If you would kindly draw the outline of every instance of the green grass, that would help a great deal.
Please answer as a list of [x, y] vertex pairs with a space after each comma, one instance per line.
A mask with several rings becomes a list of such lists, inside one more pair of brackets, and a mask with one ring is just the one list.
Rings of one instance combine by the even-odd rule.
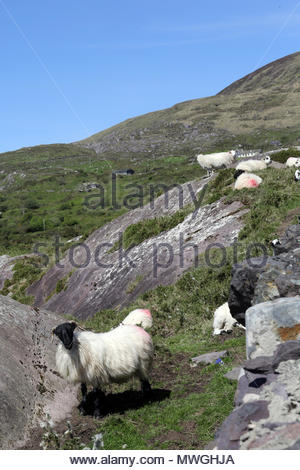
[[293, 157], [300, 158], [300, 150], [293, 148], [292, 147], [287, 150], [284, 150], [277, 152], [272, 153], [272, 160], [273, 160], [280, 163], [285, 163], [286, 161], [289, 157]]
[[[62, 253], [71, 246], [69, 240], [81, 235], [81, 243], [93, 231], [129, 210], [138, 200], [132, 196], [138, 186], [142, 188], [144, 205], [150, 201], [150, 187], [163, 183], [167, 185], [176, 183], [182, 184], [204, 173], [195, 161], [191, 161], [186, 157], [146, 158], [132, 162], [130, 158], [106, 160], [96, 154], [93, 150], [83, 149], [74, 145], [57, 145], [36, 147], [0, 155], [1, 165], [5, 173], [0, 175], [3, 181], [7, 175], [13, 175], [12, 182], [4, 187], [0, 194], [0, 254], [18, 255], [33, 251], [36, 243], [42, 243], [46, 246], [39, 246], [39, 251], [50, 254], [55, 234], [60, 237], [60, 242], [65, 245], [61, 248]], [[133, 167], [135, 174], [129, 177], [117, 177], [116, 204], [113, 204], [111, 170], [126, 167]], [[99, 189], [88, 193], [79, 192], [80, 184], [90, 181], [96, 181], [103, 187], [104, 201]], [[173, 168], [170, 175], [170, 164]], [[25, 177], [20, 178], [21, 172]]]
[[[203, 322], [200, 312], [195, 312], [195, 305], [189, 302], [186, 311], [193, 305], [193, 310], [182, 324], [176, 314], [171, 316], [168, 308], [164, 307], [162, 313], [152, 309], [154, 320], [154, 327], [151, 332], [154, 340], [156, 354], [152, 379], [152, 386], [154, 391], [158, 389], [170, 390], [170, 396], [157, 402], [147, 403], [142, 406], [109, 415], [100, 421], [98, 431], [104, 434], [104, 449], [122, 449], [125, 443], [127, 449], [148, 449], [203, 448], [214, 436], [215, 431], [233, 409], [233, 397], [237, 384], [226, 379], [222, 376], [244, 357], [245, 341], [243, 334], [238, 330], [221, 344], [219, 338], [212, 337], [212, 312], [206, 314], [207, 321]], [[189, 358], [204, 352], [222, 349], [227, 349], [231, 355], [224, 359], [225, 366], [214, 365], [190, 367]], [[84, 325], [102, 331], [113, 326], [124, 317], [125, 311], [112, 316], [112, 311], [99, 313]], [[157, 289], [152, 292], [152, 302], [147, 301], [146, 306], [160, 301], [163, 295], [162, 289]], [[123, 386], [113, 386], [113, 393], [119, 393], [128, 389], [131, 385], [127, 384]], [[173, 371], [170, 377], [170, 367]]]
[[152, 219], [146, 219], [134, 224], [133, 224], [126, 228], [120, 241], [116, 242], [109, 252], [117, 251], [121, 246], [125, 249], [132, 248], [138, 245], [144, 241], [157, 235], [165, 231], [167, 231], [175, 227], [182, 222], [185, 218], [192, 210], [190, 207], [188, 207], [178, 211], [170, 216], [157, 217]]

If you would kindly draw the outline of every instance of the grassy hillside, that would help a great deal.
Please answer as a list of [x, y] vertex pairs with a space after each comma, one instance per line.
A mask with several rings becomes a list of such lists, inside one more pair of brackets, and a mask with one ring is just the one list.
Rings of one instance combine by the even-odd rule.
[[[203, 256], [200, 260], [200, 266], [187, 272], [173, 286], [161, 286], [144, 294], [132, 305], [123, 311], [113, 310], [99, 312], [83, 326], [96, 331], [107, 331], [118, 324], [131, 309], [138, 307], [150, 308], [154, 319], [154, 324], [151, 331], [155, 346], [155, 355], [152, 382], [154, 392], [152, 401], [144, 401], [136, 390], [138, 383], [132, 391], [130, 385], [114, 386], [108, 394], [111, 410], [110, 414], [96, 422], [87, 434], [84, 444], [91, 444], [87, 436], [97, 432], [103, 433], [104, 449], [151, 449], [202, 449], [213, 437], [216, 430], [232, 410], [236, 383], [224, 378], [224, 374], [234, 366], [242, 363], [245, 358], [245, 336], [240, 329], [226, 336], [212, 337], [212, 319], [215, 308], [227, 300], [232, 266], [235, 261], [244, 259], [251, 242], [264, 243], [271, 255], [269, 241], [282, 232], [282, 227], [296, 222], [300, 204], [300, 185], [293, 180], [293, 170], [269, 168], [259, 173], [264, 180], [259, 188], [239, 191], [232, 190], [233, 169], [221, 170], [216, 179], [210, 183], [203, 204], [222, 198], [228, 203], [235, 199], [242, 201], [249, 210], [244, 219], [245, 225], [239, 236], [237, 254], [231, 247], [227, 249], [226, 263], [219, 267], [220, 253], [216, 252], [211, 262], [217, 267], [208, 267]], [[65, 438], [62, 431], [57, 437], [50, 435], [48, 444], [50, 448], [77, 448], [83, 445], [80, 436], [90, 426], [88, 418], [74, 419], [70, 421], [73, 428], [73, 439]], [[224, 366], [219, 364], [191, 366], [190, 358], [203, 353], [227, 349], [229, 356], [224, 359]], [[258, 248], [252, 248], [247, 255], [256, 256], [262, 254]], [[138, 243], [139, 233], [133, 241]]]
[[[22, 149], [0, 155], [0, 253], [13, 255], [31, 252], [35, 243], [44, 243], [50, 253], [55, 234], [59, 235], [63, 251], [70, 246], [74, 237], [81, 236], [81, 241], [93, 231], [128, 210], [121, 202], [132, 190], [127, 184], [142, 185], [145, 204], [149, 199], [149, 185], [154, 183], [175, 184], [202, 177], [203, 172], [193, 157], [197, 151], [222, 150], [232, 147], [272, 148], [272, 140], [279, 140], [285, 145], [298, 142], [300, 119], [300, 54], [297, 53], [270, 64], [231, 85], [216, 96], [177, 104], [171, 108], [131, 119], [76, 144], [59, 144]], [[133, 307], [148, 307], [155, 318], [152, 333], [156, 351], [152, 381], [155, 392], [153, 402], [143, 402], [137, 393], [128, 391], [129, 385], [112, 387], [114, 394], [109, 396], [113, 412], [91, 426], [89, 418], [79, 417], [76, 409], [71, 420], [73, 436], [64, 435], [65, 428], [57, 436], [50, 430], [46, 439], [50, 448], [82, 448], [82, 440], [90, 444], [91, 435], [97, 431], [104, 433], [104, 449], [131, 449], [202, 448], [212, 439], [215, 431], [232, 409], [235, 384], [223, 378], [224, 372], [244, 359], [244, 335], [239, 330], [225, 337], [212, 338], [212, 319], [214, 309], [227, 300], [231, 268], [234, 261], [234, 251], [229, 247], [226, 262], [221, 268], [208, 268], [202, 256], [200, 267], [187, 272], [173, 286], [159, 287], [142, 295], [132, 306], [122, 311], [112, 310], [99, 312], [83, 326], [103, 332], [117, 325]], [[293, 170], [269, 168], [260, 174], [264, 183], [255, 190], [232, 191], [233, 169], [222, 170], [209, 185], [203, 204], [209, 204], [223, 197], [226, 203], [239, 199], [250, 210], [244, 219], [245, 225], [239, 236], [238, 259], [244, 259], [250, 242], [268, 243], [286, 223], [293, 223], [300, 204], [300, 185], [293, 180]], [[30, 303], [32, 299], [26, 297], [26, 286], [44, 273], [33, 268], [30, 259], [16, 263], [13, 279], [5, 284], [2, 294]], [[141, 241], [173, 226], [180, 222], [186, 213], [180, 212], [169, 218], [159, 218], [152, 223], [141, 223], [127, 229], [125, 243], [138, 245]], [[226, 349], [230, 352], [223, 365], [190, 367], [190, 358], [203, 352]], [[118, 177], [117, 201], [121, 207], [117, 210], [112, 203], [111, 172], [122, 168], [132, 168], [136, 172], [131, 177]], [[99, 195], [98, 188], [87, 193], [80, 191], [84, 182], [102, 185], [105, 197], [105, 207], [88, 205], [86, 197]], [[55, 289], [64, 289], [65, 278]], [[257, 249], [250, 252], [252, 256], [260, 254]]]
[[[80, 235], [84, 238], [94, 230], [128, 210], [123, 203], [124, 198], [133, 192], [132, 187], [126, 187], [130, 184], [143, 186], [144, 204], [149, 201], [150, 193], [149, 185], [157, 183], [171, 184], [176, 183], [183, 183], [203, 174], [202, 170], [194, 160], [184, 156], [175, 156], [166, 158], [124, 159], [105, 160], [91, 149], [84, 149], [74, 145], [51, 145], [25, 149], [0, 155], [0, 254], [16, 255], [30, 252], [36, 242], [44, 243], [48, 246], [53, 243], [55, 234], [59, 235], [61, 242], [65, 244], [61, 251], [71, 246], [65, 242]], [[116, 204], [112, 202], [112, 180], [111, 176], [113, 169], [132, 168], [136, 173], [130, 177], [117, 177]], [[104, 193], [104, 208], [100, 199], [100, 189], [95, 189], [90, 192], [80, 192], [82, 183], [94, 182], [102, 186]], [[117, 203], [122, 207], [116, 208]]]

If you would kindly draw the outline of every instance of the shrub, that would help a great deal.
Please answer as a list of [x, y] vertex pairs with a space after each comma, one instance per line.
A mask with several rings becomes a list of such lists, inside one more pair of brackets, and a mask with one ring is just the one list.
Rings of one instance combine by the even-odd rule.
[[295, 148], [290, 148], [287, 150], [283, 150], [272, 154], [271, 157], [274, 161], [281, 163], [285, 163], [286, 161], [289, 157], [293, 157], [300, 158], [300, 150], [294, 149]]

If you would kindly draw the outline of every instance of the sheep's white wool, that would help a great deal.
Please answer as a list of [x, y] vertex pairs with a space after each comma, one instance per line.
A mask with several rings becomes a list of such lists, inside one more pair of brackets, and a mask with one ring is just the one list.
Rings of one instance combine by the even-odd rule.
[[121, 383], [126, 381], [132, 377], [137, 377], [143, 380], [147, 380], [152, 363], [153, 355], [153, 346], [151, 338], [147, 332], [138, 326], [128, 325], [122, 325], [108, 332], [102, 333], [96, 333], [84, 331], [75, 332], [72, 349], [68, 350], [60, 343], [56, 353], [56, 366], [60, 375], [70, 383], [80, 383], [90, 384], [94, 387], [99, 387], [112, 383]]
[[251, 172], [257, 170], [263, 170], [267, 168], [267, 164], [265, 161], [261, 160], [248, 160], [240, 162], [236, 167], [236, 170], [243, 170], [247, 172]]
[[223, 152], [208, 154], [201, 154], [197, 155], [197, 160], [200, 166], [204, 169], [211, 169], [215, 168], [216, 169], [229, 166], [234, 161], [236, 153], [234, 150], [232, 150], [228, 152]]
[[239, 190], [245, 188], [252, 188], [256, 187], [260, 185], [262, 181], [262, 178], [254, 174], [250, 173], [242, 173], [236, 180], [234, 188], [235, 189]]
[[296, 167], [300, 167], [300, 158], [293, 157], [289, 157], [286, 162], [286, 166], [289, 167], [295, 166]]
[[121, 324], [126, 325], [136, 325], [140, 326], [145, 329], [150, 328], [151, 328], [153, 322], [152, 321], [152, 317], [150, 311], [147, 309], [136, 309], [128, 314], [128, 316], [123, 320]]
[[228, 303], [226, 302], [215, 310], [214, 315], [213, 328], [214, 330], [213, 334], [216, 335], [220, 335], [222, 331], [228, 332], [226, 331], [231, 331], [236, 321], [231, 315]]

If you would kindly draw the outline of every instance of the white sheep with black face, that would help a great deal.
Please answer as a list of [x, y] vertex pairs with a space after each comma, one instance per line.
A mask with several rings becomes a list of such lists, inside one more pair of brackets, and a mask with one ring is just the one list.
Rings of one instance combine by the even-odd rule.
[[286, 162], [287, 163], [285, 163], [287, 167], [291, 167], [295, 166], [296, 168], [300, 168], [300, 158], [294, 157], [289, 157]]
[[[153, 357], [153, 345], [150, 335], [142, 328], [135, 324], [136, 317], [141, 320], [143, 312], [133, 314], [131, 320], [127, 316], [127, 324], [122, 324], [110, 331], [103, 333], [96, 333], [89, 331], [74, 331], [77, 326], [74, 322], [63, 323], [55, 328], [53, 332], [60, 340], [56, 354], [56, 367], [62, 378], [73, 384], [81, 383], [82, 397], [81, 409], [83, 412], [87, 397], [87, 386], [91, 384], [95, 391], [96, 397], [94, 408], [94, 416], [101, 416], [101, 408], [106, 400], [101, 388], [112, 383], [123, 383], [134, 377], [140, 379], [143, 393], [150, 393], [151, 389], [149, 378]], [[152, 315], [147, 311], [144, 316], [148, 318]]]
[[264, 160], [246, 160], [241, 162], [236, 166], [236, 170], [242, 170], [246, 172], [250, 172], [262, 170], [266, 169], [272, 162], [272, 161], [269, 156], [265, 156]]
[[214, 169], [218, 169], [225, 168], [231, 165], [234, 161], [236, 157], [236, 151], [230, 150], [232, 151], [207, 154], [200, 154], [196, 157], [199, 164], [202, 168], [208, 171], [208, 177], [212, 174]]
[[224, 333], [228, 333], [232, 332], [234, 326], [238, 326], [240, 328], [245, 330], [245, 327], [237, 322], [231, 315], [228, 303], [226, 302], [216, 309], [214, 313], [213, 330], [214, 328], [213, 335], [220, 335]]
[[239, 190], [246, 188], [255, 188], [259, 186], [262, 182], [262, 178], [257, 175], [250, 173], [245, 172], [242, 170], [237, 170], [234, 176], [236, 179], [234, 187], [234, 189]]
[[295, 181], [300, 181], [300, 170], [296, 170], [294, 176]]

